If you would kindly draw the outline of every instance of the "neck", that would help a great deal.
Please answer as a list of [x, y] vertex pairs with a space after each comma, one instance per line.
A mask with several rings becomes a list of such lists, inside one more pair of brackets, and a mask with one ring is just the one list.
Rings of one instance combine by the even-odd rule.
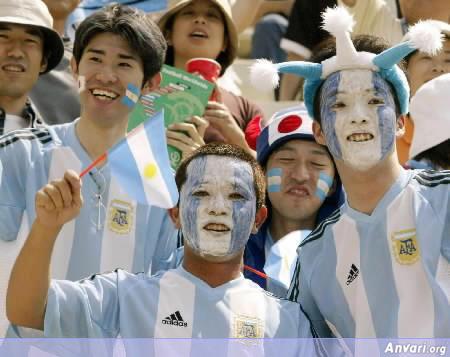
[[272, 207], [271, 219], [269, 227], [273, 242], [275, 243], [286, 235], [294, 231], [307, 229], [311, 230], [314, 228], [316, 219], [316, 213], [312, 216], [302, 219], [291, 219], [281, 215]]
[[53, 27], [54, 30], [59, 33], [62, 38], [64, 36], [66, 19], [67, 18], [61, 19], [54, 18]]
[[27, 97], [25, 94], [24, 96], [17, 98], [2, 96], [0, 98], [0, 106], [5, 112], [6, 113], [12, 115], [22, 116], [24, 108], [25, 108]]
[[184, 247], [184, 258], [183, 265], [184, 269], [207, 283], [211, 287], [215, 288], [239, 277], [243, 268], [243, 253], [228, 261], [220, 263], [212, 262], [208, 261], [197, 255], [186, 245]]
[[[81, 144], [88, 154], [91, 159], [94, 160], [108, 150], [121, 139], [125, 137], [128, 123], [128, 121], [124, 121], [121, 125], [117, 125], [108, 127], [99, 125], [83, 116], [83, 113], [76, 127], [76, 133]], [[99, 164], [99, 166], [104, 165], [104, 162]]]
[[345, 190], [350, 207], [360, 212], [370, 215], [376, 207], [379, 202], [401, 174], [402, 168], [398, 161], [396, 150], [385, 159], [377, 165], [366, 171], [358, 171], [348, 167], [342, 161], [336, 160], [336, 165]]
[[190, 60], [192, 58], [186, 58], [182, 56], [176, 56], [175, 54], [174, 59], [174, 67], [175, 67], [184, 71], [186, 70], [186, 62]]

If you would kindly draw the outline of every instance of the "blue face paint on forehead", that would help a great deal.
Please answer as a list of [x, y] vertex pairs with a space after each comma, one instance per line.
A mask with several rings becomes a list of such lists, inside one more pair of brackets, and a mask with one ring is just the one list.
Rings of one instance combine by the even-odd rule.
[[335, 158], [342, 159], [342, 152], [337, 138], [335, 129], [336, 117], [336, 113], [330, 107], [337, 102], [337, 92], [339, 88], [340, 78], [340, 72], [335, 72], [328, 77], [323, 84], [320, 94], [320, 104], [321, 126], [327, 140], [327, 144], [328, 148]]
[[395, 131], [396, 133], [396, 111], [394, 98], [388, 83], [378, 73], [374, 72], [373, 75], [373, 84], [375, 89], [375, 93], [385, 101], [384, 105], [378, 107], [377, 112], [379, 120], [379, 130], [381, 137], [381, 147], [382, 159], [386, 157], [386, 155], [392, 151], [396, 138]]

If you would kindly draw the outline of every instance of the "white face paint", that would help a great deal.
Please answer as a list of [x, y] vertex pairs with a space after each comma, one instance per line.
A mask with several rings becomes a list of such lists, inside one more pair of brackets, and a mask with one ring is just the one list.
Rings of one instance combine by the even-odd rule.
[[369, 70], [345, 70], [331, 74], [324, 83], [321, 93], [321, 114], [322, 126], [330, 151], [335, 158], [342, 160], [349, 166], [358, 170], [366, 170], [374, 166], [386, 157], [394, 149], [395, 137], [396, 113], [394, 100], [387, 82], [377, 73]]
[[229, 157], [211, 155], [195, 158], [187, 167], [187, 179], [180, 192], [180, 207], [181, 223], [184, 236], [189, 247], [202, 256], [213, 256], [217, 257], [234, 256], [244, 247], [250, 235], [256, 212], [256, 200], [252, 169], [248, 163]]

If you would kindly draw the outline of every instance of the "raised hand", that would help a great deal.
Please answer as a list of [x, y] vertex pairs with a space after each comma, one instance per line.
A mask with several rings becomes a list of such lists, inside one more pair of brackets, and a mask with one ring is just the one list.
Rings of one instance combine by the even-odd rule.
[[182, 153], [183, 159], [199, 147], [205, 145], [204, 136], [206, 129], [209, 125], [208, 121], [198, 116], [194, 116], [184, 123], [176, 123], [169, 126], [166, 132], [167, 140], [168, 144], [179, 149]]
[[63, 179], [54, 180], [44, 186], [37, 192], [35, 197], [36, 221], [45, 226], [52, 228], [60, 227], [77, 216], [78, 216], [83, 203], [83, 199], [81, 193], [81, 180], [76, 172], [69, 170], [65, 172]]

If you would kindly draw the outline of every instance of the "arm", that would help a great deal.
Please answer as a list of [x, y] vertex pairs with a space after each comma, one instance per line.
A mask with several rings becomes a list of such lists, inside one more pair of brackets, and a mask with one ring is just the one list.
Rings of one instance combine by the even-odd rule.
[[[303, 78], [293, 74], [284, 73], [281, 79], [280, 86], [280, 100], [295, 100], [296, 97], [302, 86]], [[288, 52], [287, 61], [305, 61], [304, 57], [303, 57], [292, 52]]]
[[50, 282], [49, 271], [52, 252], [57, 236], [64, 224], [77, 216], [82, 206], [81, 187], [81, 181], [76, 173], [69, 170], [65, 174], [63, 179], [52, 181], [37, 192], [35, 201], [36, 211], [36, 218], [26, 241], [16, 261], [11, 274], [7, 293], [6, 306], [8, 319], [14, 324], [43, 330], [46, 303]]

